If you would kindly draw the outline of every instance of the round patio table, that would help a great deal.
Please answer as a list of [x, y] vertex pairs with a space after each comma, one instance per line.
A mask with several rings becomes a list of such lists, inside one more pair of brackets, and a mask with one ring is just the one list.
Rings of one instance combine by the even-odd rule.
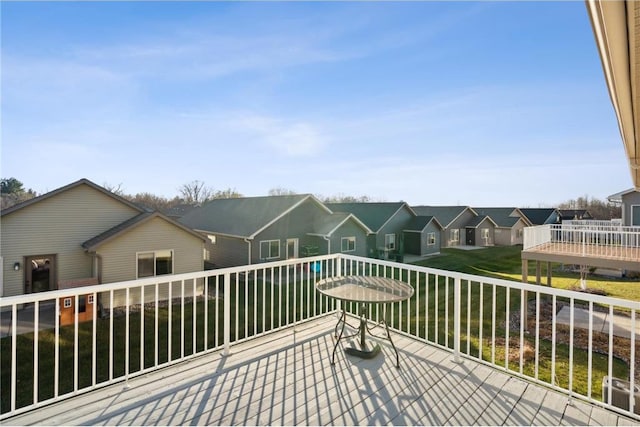
[[[373, 358], [380, 352], [380, 347], [377, 343], [371, 348], [367, 348], [366, 337], [366, 331], [373, 337], [387, 339], [391, 344], [396, 355], [396, 366], [399, 367], [399, 355], [389, 333], [387, 304], [408, 300], [414, 294], [414, 289], [406, 283], [396, 279], [368, 276], [346, 276], [322, 279], [315, 284], [318, 292], [341, 301], [357, 303], [359, 307], [359, 326], [352, 326], [358, 332], [344, 337], [345, 324], [347, 326], [345, 304], [341, 304], [341, 314], [334, 329], [334, 334], [337, 339], [333, 350], [331, 363], [335, 364], [335, 353], [340, 340], [359, 335], [359, 348], [352, 347], [345, 349], [345, 353], [364, 358]], [[367, 318], [367, 307], [372, 304], [383, 304], [383, 318], [375, 326], [370, 327]], [[386, 332], [386, 337], [372, 334], [372, 329], [383, 325]]]

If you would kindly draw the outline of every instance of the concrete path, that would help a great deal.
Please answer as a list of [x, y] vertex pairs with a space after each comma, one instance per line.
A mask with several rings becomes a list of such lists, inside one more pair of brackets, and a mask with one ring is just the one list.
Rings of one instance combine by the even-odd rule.
[[[630, 337], [632, 326], [631, 318], [626, 316], [613, 314], [613, 334], [617, 336], [628, 338]], [[601, 312], [593, 311], [593, 330], [599, 332], [609, 334], [609, 326], [611, 318], [608, 312]], [[589, 329], [589, 310], [574, 307], [574, 327]], [[557, 322], [568, 325], [570, 324], [570, 306], [563, 306], [557, 316]], [[640, 319], [636, 318], [635, 332], [636, 340], [640, 340]]]
[[[34, 331], [34, 308], [32, 304], [31, 306], [17, 310], [17, 328], [18, 334], [28, 333]], [[44, 304], [40, 307], [39, 314], [39, 330], [52, 329], [55, 327], [55, 308], [54, 304]], [[10, 335], [12, 326], [11, 315], [11, 311], [8, 311], [0, 313], [0, 338]]]

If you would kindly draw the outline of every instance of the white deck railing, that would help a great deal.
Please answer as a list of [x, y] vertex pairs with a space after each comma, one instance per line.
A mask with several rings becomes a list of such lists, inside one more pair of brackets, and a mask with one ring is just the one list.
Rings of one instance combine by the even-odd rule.
[[[228, 352], [232, 345], [337, 311], [335, 302], [315, 291], [315, 283], [322, 278], [343, 275], [364, 275], [394, 277], [410, 283], [417, 291], [409, 301], [392, 304], [390, 308], [390, 325], [395, 331], [425, 343], [447, 349], [457, 361], [468, 358], [581, 398], [619, 411], [636, 419], [633, 396], [620, 398], [619, 391], [609, 388], [603, 399], [617, 406], [602, 403], [602, 381], [605, 376], [627, 379], [632, 387], [639, 385], [637, 368], [634, 363], [621, 363], [620, 357], [633, 361], [638, 357], [639, 331], [636, 325], [640, 302], [623, 300], [354, 256], [329, 255], [317, 257], [177, 275], [5, 298], [0, 301], [0, 330], [8, 333], [0, 342], [1, 419], [62, 399], [137, 376], [209, 352]], [[75, 308], [75, 320], [68, 326], [60, 326], [60, 298], [73, 298], [77, 303], [84, 294], [101, 304], [86, 305], [93, 317], [85, 322], [77, 322], [80, 308]], [[613, 318], [613, 313], [622, 312], [629, 320], [627, 326], [610, 322], [605, 326], [597, 323], [601, 312]], [[373, 322], [383, 316], [381, 308], [371, 306], [368, 313]], [[558, 313], [561, 306], [569, 313], [568, 324], [560, 323]], [[588, 322], [582, 325], [578, 310], [588, 314]], [[114, 303], [124, 295], [125, 306], [117, 308]], [[594, 346], [595, 341], [607, 343], [604, 349]], [[356, 312], [357, 306], [347, 306], [347, 311]], [[585, 344], [582, 351], [575, 345], [579, 342]]]
[[528, 227], [524, 228], [523, 241], [523, 250], [543, 250], [556, 253], [564, 253], [571, 255], [598, 257], [614, 257], [624, 259], [639, 260], [640, 240], [640, 227], [627, 227], [609, 223], [608, 225], [571, 224], [547, 225]]

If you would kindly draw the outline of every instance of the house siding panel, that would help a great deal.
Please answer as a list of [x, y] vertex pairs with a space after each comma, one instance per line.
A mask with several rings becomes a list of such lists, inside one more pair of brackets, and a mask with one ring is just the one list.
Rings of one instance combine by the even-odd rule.
[[217, 235], [213, 233], [209, 233], [216, 236], [216, 243], [212, 244], [208, 239], [205, 246], [210, 252], [210, 262], [212, 262], [216, 268], [220, 268], [231, 267], [249, 264], [249, 257], [248, 253], [249, 249], [249, 244], [242, 239]]
[[57, 280], [64, 280], [91, 277], [93, 273], [92, 268], [92, 257], [87, 254], [81, 246], [83, 242], [138, 214], [138, 211], [87, 185], [80, 185], [2, 217], [0, 230], [2, 238], [1, 248], [3, 263], [3, 296], [10, 296], [22, 294], [24, 290], [24, 266], [17, 272], [12, 268], [15, 262], [23, 263], [24, 257], [30, 255], [57, 254]]
[[[623, 226], [640, 226], [640, 224], [634, 224], [632, 216], [632, 206], [640, 206], [640, 192], [636, 191], [628, 193], [622, 196], [622, 210]], [[636, 207], [636, 213], [640, 208]]]
[[[311, 244], [312, 240], [308, 234], [312, 227], [311, 225], [319, 218], [328, 214], [318, 204], [308, 199], [289, 213], [268, 227], [256, 236], [252, 244], [252, 264], [256, 263], [286, 259], [286, 239], [291, 239], [295, 238], [299, 239], [299, 248], [307, 244]], [[267, 240], [280, 240], [280, 257], [271, 259], [262, 259], [260, 256], [260, 242]]]

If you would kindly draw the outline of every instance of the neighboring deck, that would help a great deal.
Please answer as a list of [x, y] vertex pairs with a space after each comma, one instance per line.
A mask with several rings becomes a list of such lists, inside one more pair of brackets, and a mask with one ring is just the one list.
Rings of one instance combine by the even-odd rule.
[[594, 267], [627, 269], [633, 271], [640, 270], [640, 227], [624, 227], [611, 222], [573, 221], [568, 224], [535, 226], [524, 228], [522, 259], [527, 260], [554, 262], [589, 266]]
[[575, 399], [570, 402], [567, 396], [527, 382], [490, 367], [465, 359], [456, 364], [451, 353], [394, 333], [401, 360], [401, 369], [395, 368], [393, 351], [386, 342], [379, 357], [369, 360], [347, 357], [339, 346], [334, 367], [330, 364], [335, 316], [328, 316], [283, 331], [231, 347], [231, 355], [224, 357], [218, 352], [196, 358], [131, 379], [126, 389], [123, 382], [1, 421], [3, 425], [45, 424], [50, 425], [171, 425], [186, 424], [229, 425], [442, 425], [446, 424], [481, 425], [640, 425], [638, 421], [619, 416], [615, 413]]
[[586, 265], [605, 268], [618, 268], [634, 270], [640, 268], [640, 247], [622, 247], [598, 245], [585, 245], [577, 243], [565, 243], [549, 242], [522, 251], [522, 259], [542, 261], [559, 262], [567, 264]]

